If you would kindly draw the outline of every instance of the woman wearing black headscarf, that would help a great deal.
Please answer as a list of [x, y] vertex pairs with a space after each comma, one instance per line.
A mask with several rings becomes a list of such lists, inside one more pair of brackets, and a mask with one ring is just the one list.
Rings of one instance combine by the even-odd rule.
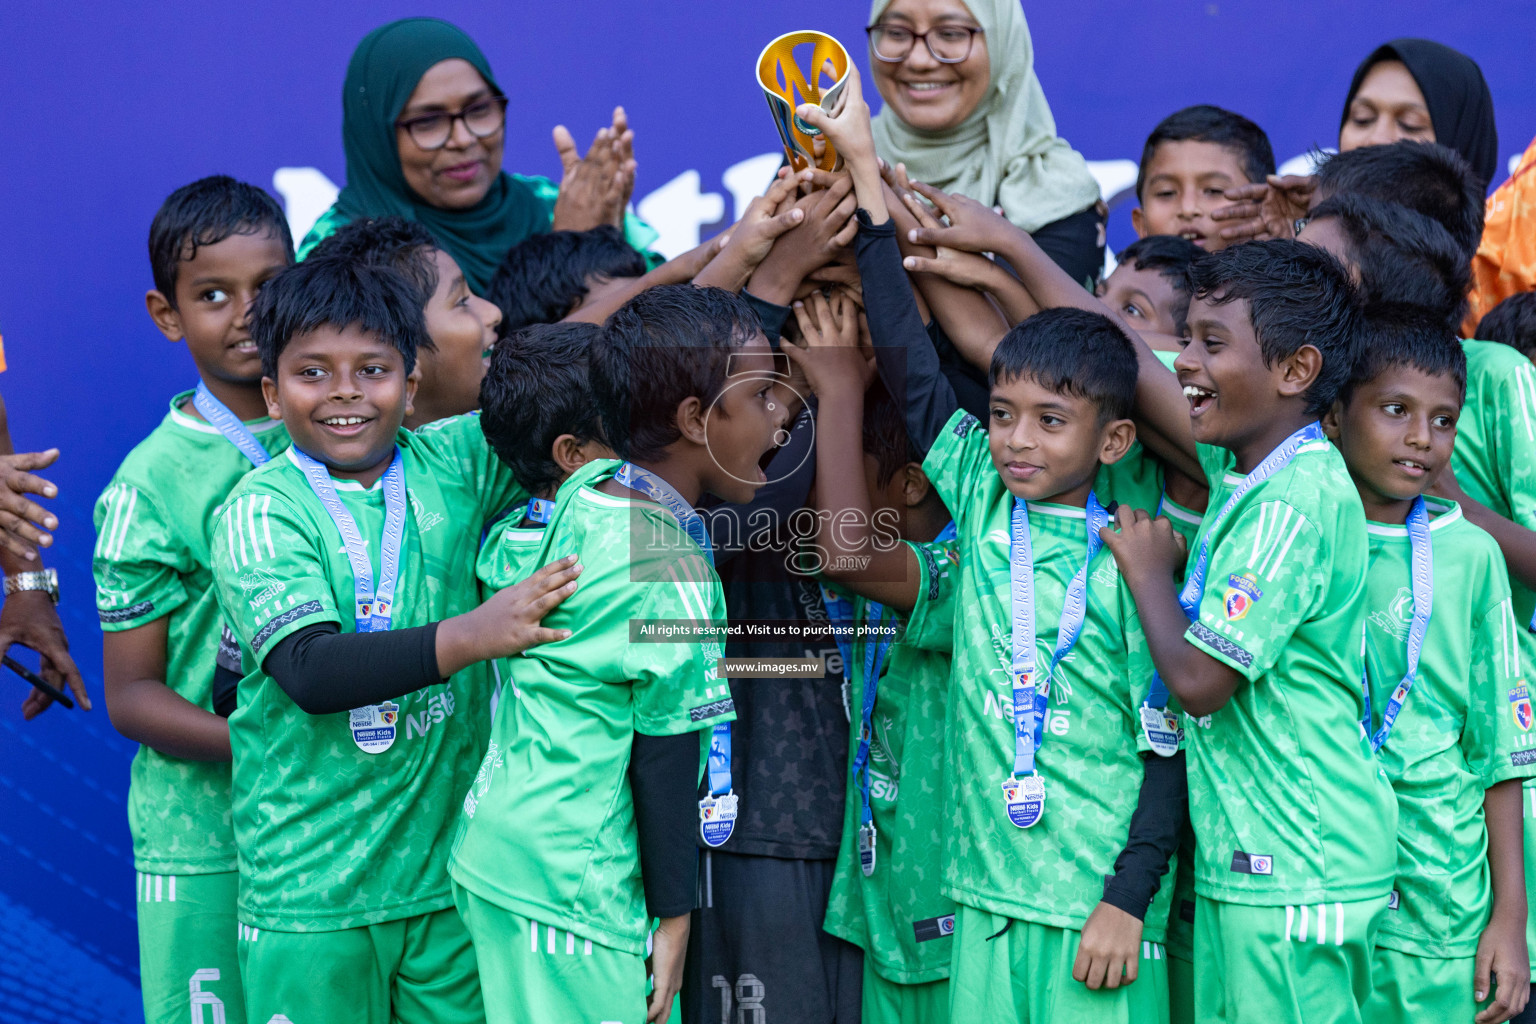
[[1355, 71], [1345, 103], [1339, 132], [1339, 150], [1344, 151], [1406, 139], [1439, 143], [1459, 152], [1478, 175], [1485, 191], [1497, 170], [1497, 137], [1491, 94], [1479, 66], [1471, 58], [1438, 42], [1406, 38], [1385, 43], [1370, 54]]
[[[1403, 38], [1379, 46], [1356, 68], [1344, 105], [1339, 132], [1339, 151], [1409, 140], [1440, 144], [1459, 153], [1468, 163], [1485, 191], [1497, 171], [1498, 151], [1492, 97], [1478, 64], [1469, 57], [1443, 44], [1421, 39]], [[1295, 218], [1304, 216], [1313, 198], [1313, 178], [1293, 176], [1271, 177], [1267, 183], [1241, 186], [1226, 191], [1233, 204], [1213, 211], [1211, 219], [1225, 223], [1221, 235], [1230, 244], [1255, 238], [1292, 237]]]

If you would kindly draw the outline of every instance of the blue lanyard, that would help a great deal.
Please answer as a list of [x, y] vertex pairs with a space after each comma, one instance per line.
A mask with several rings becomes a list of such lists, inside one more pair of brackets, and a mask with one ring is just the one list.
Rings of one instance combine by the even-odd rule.
[[292, 451], [314, 492], [326, 509], [342, 537], [354, 577], [356, 632], [389, 631], [405, 524], [407, 503], [402, 454], [397, 446], [393, 459], [382, 479], [386, 510], [380, 552], [380, 577], [376, 589], [366, 543], [363, 539], [350, 512], [341, 501], [325, 466], [295, 447]]
[[1385, 708], [1382, 725], [1372, 733], [1372, 713], [1369, 680], [1364, 683], [1364, 711], [1362, 725], [1371, 738], [1372, 752], [1379, 751], [1386, 742], [1415, 682], [1423, 644], [1432, 612], [1433, 584], [1433, 560], [1428, 515], [1424, 500], [1422, 496], [1415, 499], [1407, 518], [1407, 528], [1411, 546], [1413, 613], [1407, 643], [1407, 665], [1406, 672], [1393, 692]]
[[530, 498], [523, 511], [522, 517], [542, 525], [547, 525], [552, 518], [555, 505], [553, 501], [536, 498]]
[[1318, 422], [1313, 422], [1296, 431], [1272, 451], [1243, 480], [1229, 497], [1217, 515], [1204, 531], [1197, 560], [1188, 573], [1178, 601], [1191, 622], [1196, 619], [1203, 594], [1209, 557], [1210, 536], [1246, 493], [1254, 487], [1268, 479], [1285, 466], [1304, 444], [1326, 439]]
[[1102, 544], [1098, 531], [1108, 523], [1108, 514], [1091, 492], [1086, 503], [1086, 560], [1068, 584], [1060, 620], [1057, 645], [1044, 677], [1037, 686], [1035, 679], [1036, 651], [1036, 616], [1031, 535], [1026, 501], [1015, 498], [1011, 520], [1010, 553], [1010, 589], [1013, 623], [1013, 656], [1011, 665], [1015, 735], [1014, 777], [1035, 773], [1035, 755], [1043, 740], [1043, 727], [1051, 677], [1060, 661], [1069, 653], [1081, 633], [1086, 615], [1086, 596], [1089, 566]]
[[270, 455], [239, 418], [212, 393], [203, 382], [199, 382], [192, 399], [195, 409], [250, 461], [255, 466], [261, 466], [270, 460]]
[[[709, 564], [714, 565], [713, 547], [703, 518], [674, 488], [652, 473], [625, 462], [614, 477], [622, 485], [643, 494], [662, 505], [672, 514], [687, 535], [698, 545]], [[729, 722], [722, 722], [712, 726], [707, 771], [711, 797], [719, 797], [732, 791], [732, 751], [731, 726]]]
[[[864, 637], [863, 683], [859, 740], [852, 768], [853, 776], [861, 791], [861, 825], [872, 823], [870, 798], [871, 782], [869, 767], [872, 737], [872, 718], [878, 690], [878, 682], [883, 663], [891, 645], [891, 640], [883, 638], [871, 630]], [[884, 623], [884, 606], [874, 602], [867, 602], [865, 620], [866, 625], [878, 626]]]
[[853, 605], [846, 598], [823, 585], [821, 589], [824, 604], [830, 624], [833, 628], [833, 638], [841, 656], [843, 668], [843, 701], [846, 715], [851, 719], [850, 693], [853, 664]]

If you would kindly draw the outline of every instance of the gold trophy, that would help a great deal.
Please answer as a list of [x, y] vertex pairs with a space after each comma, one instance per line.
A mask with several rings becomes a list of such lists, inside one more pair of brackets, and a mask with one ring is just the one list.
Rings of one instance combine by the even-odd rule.
[[[839, 98], [847, 81], [851, 62], [847, 51], [836, 39], [822, 32], [806, 30], [787, 33], [774, 39], [764, 49], [757, 61], [757, 74], [791, 165], [796, 172], [812, 166], [829, 171], [838, 169], [842, 161], [829, 141], [818, 138], [822, 133], [795, 116], [795, 109], [802, 103], [814, 103], [830, 110]], [[811, 47], [810, 67], [813, 71], [808, 80], [793, 52], [803, 44]]]

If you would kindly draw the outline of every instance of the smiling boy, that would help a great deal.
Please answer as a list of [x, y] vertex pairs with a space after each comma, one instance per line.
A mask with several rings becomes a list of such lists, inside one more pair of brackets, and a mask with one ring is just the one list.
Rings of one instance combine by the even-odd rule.
[[1371, 987], [1371, 954], [1395, 873], [1396, 801], [1361, 731], [1361, 652], [1368, 556], [1365, 516], [1344, 464], [1317, 422], [1350, 374], [1358, 344], [1355, 298], [1345, 271], [1329, 254], [1292, 240], [1240, 245], [1208, 256], [1193, 268], [1189, 342], [1174, 364], [1177, 381], [1142, 346], [1136, 407], [1142, 438], [1166, 460], [1209, 479], [1210, 503], [1179, 593], [1173, 582], [1186, 557], [1167, 521], [1122, 508], [1117, 516], [1120, 532], [1104, 531], [1136, 602], [1156, 669], [1195, 724], [1188, 728], [1190, 807], [1198, 848], [1194, 945], [1196, 1018], [1235, 1021], [1359, 1020]]
[[1264, 181], [1275, 171], [1274, 155], [1266, 134], [1253, 122], [1238, 114], [1208, 104], [1184, 108], [1161, 121], [1146, 139], [1135, 188], [1139, 206], [1132, 211], [1132, 224], [1138, 236], [1178, 235], [1211, 252], [1229, 245], [1210, 218], [1211, 210], [1227, 205], [1225, 190], [1241, 185]]
[[234, 817], [241, 877], [240, 956], [249, 1020], [483, 1021], [474, 950], [450, 898], [446, 868], [453, 813], [485, 748], [490, 684], [484, 662], [563, 635], [537, 626], [543, 614], [571, 592], [578, 569], [570, 558], [481, 603], [472, 567], [484, 522], [524, 494], [488, 448], [475, 416], [451, 417], [416, 433], [402, 429], [415, 388], [411, 371], [427, 330], [415, 290], [394, 270], [342, 260], [310, 259], [268, 283], [252, 318], [269, 414], [285, 423], [295, 446], [242, 481], [215, 522], [213, 564], [222, 608], [238, 634], [245, 673], [229, 728], [234, 758]]
[[420, 375], [411, 411], [404, 422], [409, 429], [478, 408], [480, 386], [501, 319], [500, 311], [494, 304], [473, 294], [457, 262], [420, 223], [392, 216], [349, 223], [315, 246], [311, 258], [331, 257], [388, 266], [400, 272], [418, 290], [428, 336], [418, 355]]
[[1531, 775], [1529, 696], [1503, 559], [1491, 537], [1464, 519], [1457, 504], [1424, 494], [1450, 461], [1466, 382], [1466, 356], [1443, 320], [1431, 312], [1400, 305], [1368, 310], [1365, 349], [1348, 384], [1322, 422], [1335, 440], [1360, 493], [1368, 521], [1370, 560], [1367, 578], [1366, 673], [1369, 697], [1363, 726], [1395, 790], [1399, 808], [1397, 881], [1372, 962], [1372, 998], [1364, 1014], [1372, 1023], [1429, 1019], [1496, 1024], [1521, 1011], [1529, 994], [1521, 782]]
[[[1173, 748], [1154, 756], [1137, 717], [1152, 676], [1133, 605], [1098, 538], [1107, 514], [1093, 490], [1101, 466], [1121, 460], [1136, 438], [1128, 414], [1134, 389], [1132, 350], [1118, 327], [1095, 313], [1057, 309], [1037, 314], [1008, 333], [994, 353], [989, 424], [957, 411], [931, 449], [923, 466], [958, 528], [959, 570], [954, 627], [954, 667], [948, 704], [944, 892], [958, 903], [950, 983], [952, 1020], [1167, 1020], [1168, 994], [1162, 946], [1169, 892], [1152, 902], [1182, 819], [1183, 764]], [[1153, 805], [1174, 811], [1147, 844], [1162, 860], [1133, 885], [1117, 871], [1140, 807]], [[1053, 865], [1020, 885], [1019, 864]]]
[[227, 1024], [245, 1021], [235, 938], [236, 862], [230, 803], [230, 731], [215, 702], [214, 683], [222, 623], [210, 566], [210, 529], [214, 515], [243, 475], [289, 445], [283, 424], [270, 420], [260, 391], [261, 361], [249, 329], [249, 309], [261, 287], [292, 263], [292, 245], [281, 207], [261, 189], [217, 175], [182, 187], [168, 196], [151, 224], [149, 247], [155, 286], [145, 297], [150, 316], [168, 340], [185, 343], [200, 378], [197, 390], [176, 395], [163, 422], [129, 454], [96, 505], [97, 542], [93, 563], [103, 640], [104, 686], [113, 727], [140, 745], [131, 769], [128, 812], [137, 878], [140, 967], [146, 1020], [152, 1024], [184, 1021], [190, 1006], [221, 1009]]

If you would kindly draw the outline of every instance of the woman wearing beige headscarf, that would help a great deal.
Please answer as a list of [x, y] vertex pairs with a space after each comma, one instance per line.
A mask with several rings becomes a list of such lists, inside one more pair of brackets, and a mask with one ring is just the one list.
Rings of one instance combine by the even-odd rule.
[[1083, 157], [1056, 135], [1054, 120], [1033, 68], [1033, 46], [1018, 0], [873, 0], [869, 29], [872, 77], [885, 105], [873, 122], [877, 151], [889, 164], [904, 163], [911, 178], [997, 206], [1078, 281], [1093, 282], [1104, 264], [1104, 214], [1098, 187]]

